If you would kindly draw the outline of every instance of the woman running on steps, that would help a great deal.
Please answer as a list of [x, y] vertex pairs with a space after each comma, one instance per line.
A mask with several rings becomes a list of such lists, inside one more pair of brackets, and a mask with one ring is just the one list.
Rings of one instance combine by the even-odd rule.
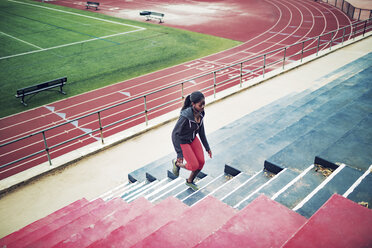
[[[209, 146], [205, 133], [203, 121], [204, 116], [205, 98], [202, 92], [196, 91], [185, 98], [184, 104], [181, 110], [180, 116], [172, 132], [172, 141], [177, 155], [177, 159], [172, 160], [173, 169], [172, 170], [173, 174], [178, 177], [179, 175], [180, 168], [184, 168], [191, 171], [190, 177], [186, 181], [186, 185], [194, 190], [198, 190], [198, 186], [194, 182], [194, 180], [197, 175], [202, 169], [205, 162], [204, 155], [200, 140], [211, 158], [212, 158], [212, 153]], [[184, 158], [186, 160], [186, 164], [182, 163]], [[199, 133], [200, 141], [197, 136]]]

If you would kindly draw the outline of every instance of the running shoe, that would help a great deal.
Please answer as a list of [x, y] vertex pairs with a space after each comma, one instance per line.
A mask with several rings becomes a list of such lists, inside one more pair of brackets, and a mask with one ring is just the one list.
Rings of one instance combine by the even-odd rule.
[[186, 185], [195, 191], [199, 190], [198, 184], [197, 186], [194, 182], [191, 182], [191, 183], [187, 181], [187, 178], [186, 180]]
[[172, 170], [173, 174], [177, 177], [179, 176], [180, 167], [176, 165], [177, 159], [173, 159], [172, 162], [173, 167]]

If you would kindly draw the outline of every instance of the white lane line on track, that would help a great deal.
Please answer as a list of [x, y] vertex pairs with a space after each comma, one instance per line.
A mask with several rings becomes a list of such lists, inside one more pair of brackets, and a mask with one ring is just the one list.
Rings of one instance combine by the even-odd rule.
[[[289, 13], [290, 15], [287, 25], [280, 30], [276, 32], [279, 33], [286, 29], [286, 28], [292, 24], [292, 19], [294, 14], [292, 10], [287, 5], [283, 4], [282, 4]], [[299, 26], [294, 30], [293, 30], [291, 34], [295, 33], [300, 27], [303, 22], [303, 15], [299, 8], [288, 2], [288, 4], [293, 6], [296, 10], [297, 9], [301, 16], [301, 18], [300, 25], [296, 25]], [[276, 34], [271, 36], [262, 42], [266, 42], [270, 40], [270, 39], [274, 39], [278, 34]], [[275, 46], [276, 45], [273, 45], [271, 46], [265, 48], [260, 51], [262, 54], [262, 52], [267, 50]], [[289, 37], [286, 37], [281, 40], [276, 42], [276, 44], [280, 44], [280, 43], [288, 38]], [[249, 47], [248, 49], [251, 49], [259, 45], [260, 44], [256, 44]], [[250, 56], [246, 57], [248, 58], [244, 58], [244, 60], [249, 59]], [[278, 52], [274, 54], [270, 54], [273, 55], [277, 54], [280, 52]], [[241, 60], [243, 59], [239, 60], [237, 61], [243, 61]], [[257, 63], [252, 63], [254, 64], [258, 63], [256, 62]], [[236, 54], [238, 54], [237, 52]], [[251, 57], [253, 57], [252, 55]], [[282, 15], [282, 12], [281, 13]]]
[[[311, 32], [314, 26], [314, 21], [315, 23], [314, 17], [312, 17], [312, 24], [311, 28], [310, 28], [305, 36]], [[295, 8], [296, 9], [298, 10], [301, 15], [301, 21], [303, 21], [303, 16], [304, 16], [301, 10], [297, 7], [292, 4]], [[298, 24], [298, 28], [290, 33], [293, 34], [302, 27], [299, 25]], [[290, 37], [287, 37], [278, 42], [276, 42], [278, 46], [282, 41], [283, 41], [289, 38]], [[292, 10], [290, 9], [285, 5], [285, 6], [288, 10], [290, 13], [292, 18]], [[262, 50], [261, 51], [261, 52], [266, 50], [272, 47], [274, 47], [274, 45], [271, 46], [266, 48]], [[277, 35], [275, 35], [271, 37], [267, 39], [266, 40], [266, 41], [270, 39], [275, 37]], [[311, 43], [304, 48], [305, 49], [312, 45], [312, 43]], [[303, 6], [301, 7], [303, 7], [309, 11], [311, 13], [312, 13], [308, 8]], [[287, 24], [287, 26], [283, 28], [280, 32], [285, 29], [285, 28], [289, 26], [289, 24]], [[280, 53], [280, 51], [278, 52], [271, 55], [275, 55], [279, 53]], [[324, 32], [325, 28], [324, 26], [322, 33]], [[248, 49], [250, 49], [256, 46], [252, 46]], [[322, 12], [320, 11], [319, 11], [320, 13]], [[314, 16], [313, 14], [312, 16]], [[246, 57], [245, 59], [247, 59]], [[297, 2], [296, 3], [297, 5]], [[290, 21], [291, 23], [291, 20]]]
[[[71, 129], [65, 130], [66, 135], [69, 131], [76, 129], [78, 129], [85, 133], [90, 133], [89, 136], [90, 136], [98, 141], [99, 140], [100, 140], [99, 138], [95, 137], [91, 134], [92, 130], [93, 129], [79, 127], [78, 122], [79, 121], [75, 121], [71, 123], [71, 124], [76, 127]], [[66, 113], [57, 112], [55, 111], [55, 107], [51, 106], [43, 106], [52, 112], [52, 113], [57, 115], [64, 121], [62, 122], [66, 122], [71, 121], [66, 118]]]
[[[327, 25], [326, 26], [327, 22], [326, 18], [321, 10], [317, 7], [315, 7], [306, 2], [305, 4], [305, 1], [303, 5], [304, 7], [304, 4], [310, 5], [311, 6], [317, 10], [323, 15], [323, 19], [325, 20], [325, 25], [322, 32], [321, 31], [320, 35], [324, 33], [326, 29]], [[306, 22], [310, 22], [312, 23], [312, 27], [309, 30], [307, 34], [311, 32], [314, 26], [314, 21], [315, 23], [314, 16], [316, 16], [312, 14], [313, 18], [312, 19], [314, 20], [310, 21], [304, 21]], [[338, 24], [339, 26], [339, 22], [337, 18], [333, 12], [332, 13], [334, 17], [335, 17], [336, 21]], [[304, 48], [305, 49], [311, 46], [314, 42], [311, 43]], [[306, 8], [311, 14], [312, 12], [306, 7], [303, 8]], [[344, 15], [346, 15], [343, 12], [341, 13]], [[338, 11], [341, 11], [337, 9], [335, 9]], [[306, 37], [305, 35], [304, 37]]]
[[[313, 13], [311, 16], [312, 16], [312, 24], [311, 28], [308, 29], [308, 32], [304, 35], [301, 37], [307, 37], [305, 36], [311, 32], [313, 28], [315, 23], [314, 17]], [[323, 31], [320, 33], [323, 34], [325, 32], [327, 24], [326, 18], [318, 8], [316, 8], [324, 17], [325, 24], [323, 28]], [[305, 47], [303, 48], [306, 49], [312, 45], [315, 41], [312, 42]], [[303, 7], [307, 9], [310, 13], [312, 13], [309, 9], [303, 5]], [[273, 55], [273, 56], [279, 53], [280, 53], [280, 51], [271, 55]], [[303, 15], [302, 12], [299, 9], [299, 11], [303, 17]], [[292, 34], [296, 32], [298, 30], [295, 30]], [[287, 39], [289, 37], [285, 38], [282, 41]], [[300, 41], [302, 39], [304, 39], [302, 38], [300, 39], [298, 40]], [[268, 49], [267, 47], [266, 49]], [[300, 26], [299, 27], [300, 29]]]
[[118, 92], [128, 97], [132, 96], [131, 95], [131, 93], [130, 92], [126, 92], [120, 91]]

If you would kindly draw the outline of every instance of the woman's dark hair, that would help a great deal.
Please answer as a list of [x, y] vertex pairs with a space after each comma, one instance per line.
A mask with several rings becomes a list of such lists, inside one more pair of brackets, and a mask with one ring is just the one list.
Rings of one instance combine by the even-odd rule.
[[203, 94], [199, 91], [196, 91], [192, 93], [185, 98], [184, 104], [181, 110], [181, 111], [191, 106], [193, 102], [194, 103], [197, 103], [204, 99], [205, 98]]

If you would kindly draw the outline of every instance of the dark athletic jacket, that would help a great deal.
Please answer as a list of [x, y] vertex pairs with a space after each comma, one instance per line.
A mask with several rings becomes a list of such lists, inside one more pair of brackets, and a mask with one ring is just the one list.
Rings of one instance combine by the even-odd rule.
[[205, 133], [204, 127], [203, 120], [205, 114], [204, 111], [200, 114], [201, 118], [200, 124], [195, 121], [192, 107], [189, 107], [183, 110], [182, 110], [179, 118], [173, 130], [172, 135], [172, 141], [177, 154], [177, 158], [183, 158], [182, 150], [180, 144], [187, 144], [191, 143], [195, 138], [198, 133], [200, 138], [200, 139], [206, 151], [209, 151], [210, 149]]

